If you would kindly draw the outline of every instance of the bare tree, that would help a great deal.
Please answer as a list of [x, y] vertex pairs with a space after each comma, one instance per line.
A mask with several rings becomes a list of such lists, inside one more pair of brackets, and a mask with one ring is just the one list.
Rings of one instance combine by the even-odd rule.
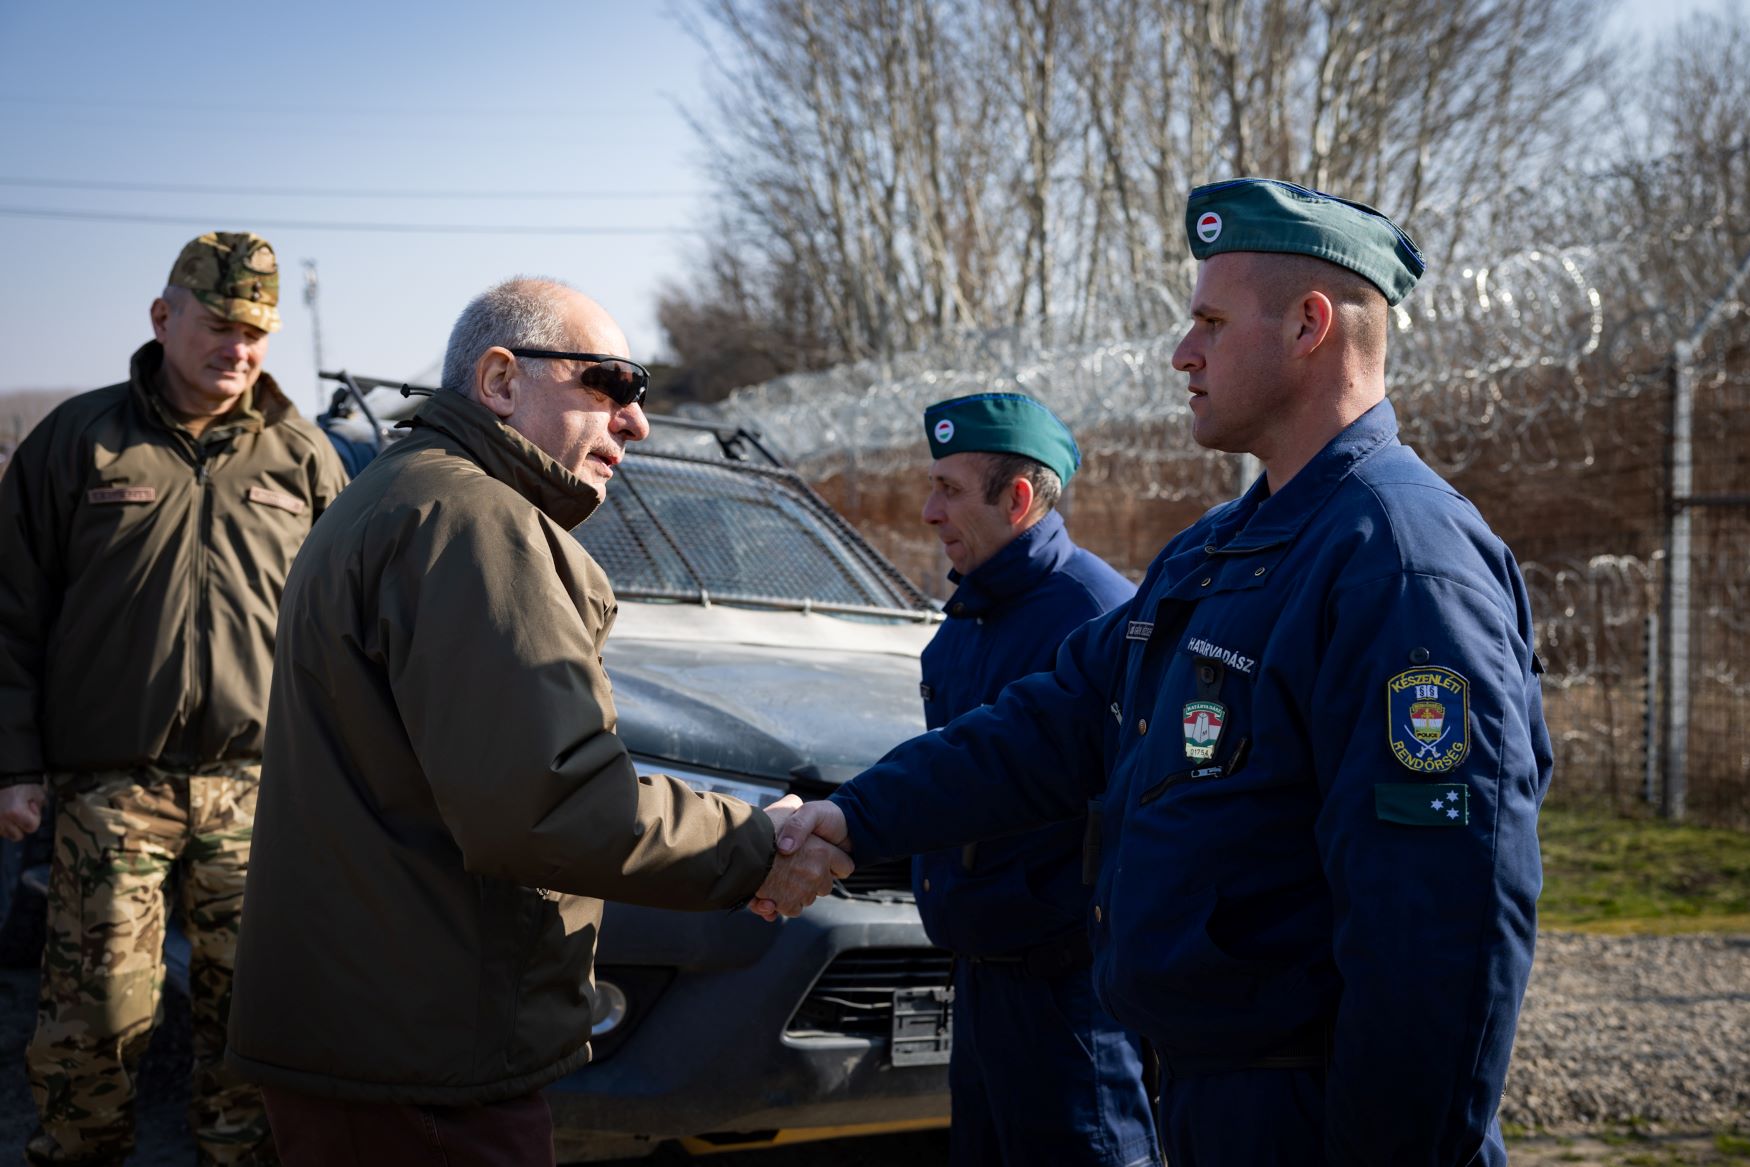
[[694, 28], [718, 55], [711, 109], [695, 118], [729, 226], [709, 246], [739, 254], [705, 259], [690, 303], [732, 298], [739, 307], [719, 317], [766, 320], [781, 308], [816, 323], [827, 344], [793, 349], [796, 360], [885, 358], [958, 328], [1019, 327], [1068, 341], [1147, 329], [1175, 315], [1188, 264], [1182, 222], [1184, 193], [1199, 181], [1266, 173], [1380, 205], [1411, 227], [1426, 217], [1435, 255], [1451, 255], [1499, 215], [1515, 178], [1585, 141], [1583, 117], [1604, 73], [1598, 31], [1611, 0], [1028, 0], [703, 0]]

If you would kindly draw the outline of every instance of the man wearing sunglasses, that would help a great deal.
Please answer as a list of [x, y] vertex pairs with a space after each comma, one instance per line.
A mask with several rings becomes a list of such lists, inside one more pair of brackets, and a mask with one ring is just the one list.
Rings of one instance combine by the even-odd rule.
[[[604, 898], [681, 910], [731, 907], [761, 889], [774, 853], [774, 825], [799, 804], [793, 797], [762, 813], [735, 799], [694, 793], [678, 780], [638, 776], [617, 734], [612, 692], [599, 655], [617, 609], [608, 579], [569, 532], [600, 504], [629, 444], [647, 437], [645, 369], [629, 359], [623, 333], [600, 305], [555, 281], [516, 279], [490, 289], [465, 308], [450, 335], [442, 387], [412, 418], [413, 431], [367, 467], [304, 548], [285, 593], [248, 920], [241, 939], [228, 1061], [262, 1087], [281, 1158], [287, 1164], [552, 1164], [552, 1122], [538, 1088], [588, 1062], [593, 951]], [[850, 863], [823, 842], [801, 898], [825, 892]]]

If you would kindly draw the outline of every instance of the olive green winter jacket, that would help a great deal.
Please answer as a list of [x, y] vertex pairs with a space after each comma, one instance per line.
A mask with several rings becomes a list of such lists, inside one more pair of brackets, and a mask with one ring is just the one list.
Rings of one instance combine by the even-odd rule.
[[606, 576], [568, 531], [596, 507], [597, 493], [478, 405], [446, 390], [420, 407], [411, 433], [365, 469], [312, 533], [287, 587], [230, 1022], [229, 1063], [247, 1079], [318, 1095], [443, 1105], [495, 1101], [524, 1094], [587, 1062], [592, 994], [591, 968], [604, 899], [691, 910], [735, 905], [758, 888], [775, 854], [769, 817], [734, 799], [695, 793], [677, 779], [639, 776], [620, 739], [601, 649], [617, 610]]
[[345, 474], [328, 440], [299, 414], [265, 373], [239, 405], [196, 438], [166, 409], [159, 394], [163, 349], [155, 340], [133, 354], [130, 381], [76, 396], [57, 407], [23, 440], [0, 483], [0, 785], [36, 780], [45, 772], [121, 770], [146, 763], [176, 769], [261, 757], [279, 600], [293, 558], [316, 518], [339, 493]]

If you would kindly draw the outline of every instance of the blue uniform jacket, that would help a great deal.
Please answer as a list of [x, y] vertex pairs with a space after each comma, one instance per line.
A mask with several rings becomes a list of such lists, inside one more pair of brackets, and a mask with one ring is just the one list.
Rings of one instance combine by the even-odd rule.
[[[960, 585], [944, 607], [948, 617], [922, 654], [922, 691], [927, 727], [936, 730], [963, 713], [995, 700], [1006, 684], [1028, 674], [1051, 669], [1061, 643], [1075, 628], [1131, 598], [1136, 587], [1096, 556], [1072, 543], [1061, 516], [1053, 510], [966, 576], [949, 575]], [[1082, 882], [1082, 819], [980, 844], [969, 870], [961, 847], [925, 853], [914, 862], [913, 884], [925, 928], [933, 943], [966, 956], [1012, 953], [1084, 929], [1090, 891]]]
[[901, 746], [837, 793], [860, 862], [1070, 818], [1100, 799], [1104, 840], [1089, 921], [1098, 991], [1110, 1014], [1145, 1034], [1173, 1068], [1246, 1063], [1296, 1037], [1327, 1031], [1326, 1150], [1333, 1164], [1450, 1164], [1468, 1161], [1493, 1121], [1532, 955], [1541, 871], [1534, 823], [1551, 768], [1527, 595], [1515, 561], [1473, 507], [1397, 441], [1395, 413], [1383, 402], [1346, 429], [1273, 497], [1261, 479], [1244, 497], [1214, 509], [1163, 549], [1131, 603], [1071, 634], [1052, 672], [1023, 678], [992, 704]]

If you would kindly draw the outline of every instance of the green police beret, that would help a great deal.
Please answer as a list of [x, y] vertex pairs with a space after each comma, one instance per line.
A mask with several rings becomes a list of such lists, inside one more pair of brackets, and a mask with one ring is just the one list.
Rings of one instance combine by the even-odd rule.
[[925, 408], [924, 422], [932, 457], [939, 459], [958, 453], [981, 452], [1018, 454], [1034, 459], [1054, 471], [1065, 485], [1081, 463], [1078, 447], [1066, 426], [1045, 406], [1029, 396], [1016, 393], [981, 393], [943, 401]]
[[1322, 259], [1356, 272], [1377, 286], [1392, 306], [1406, 297], [1426, 269], [1422, 256], [1412, 239], [1386, 216], [1367, 206], [1279, 180], [1243, 178], [1196, 187], [1189, 196], [1186, 213], [1186, 230], [1192, 254], [1200, 261], [1224, 252], [1250, 251], [1302, 254]]

